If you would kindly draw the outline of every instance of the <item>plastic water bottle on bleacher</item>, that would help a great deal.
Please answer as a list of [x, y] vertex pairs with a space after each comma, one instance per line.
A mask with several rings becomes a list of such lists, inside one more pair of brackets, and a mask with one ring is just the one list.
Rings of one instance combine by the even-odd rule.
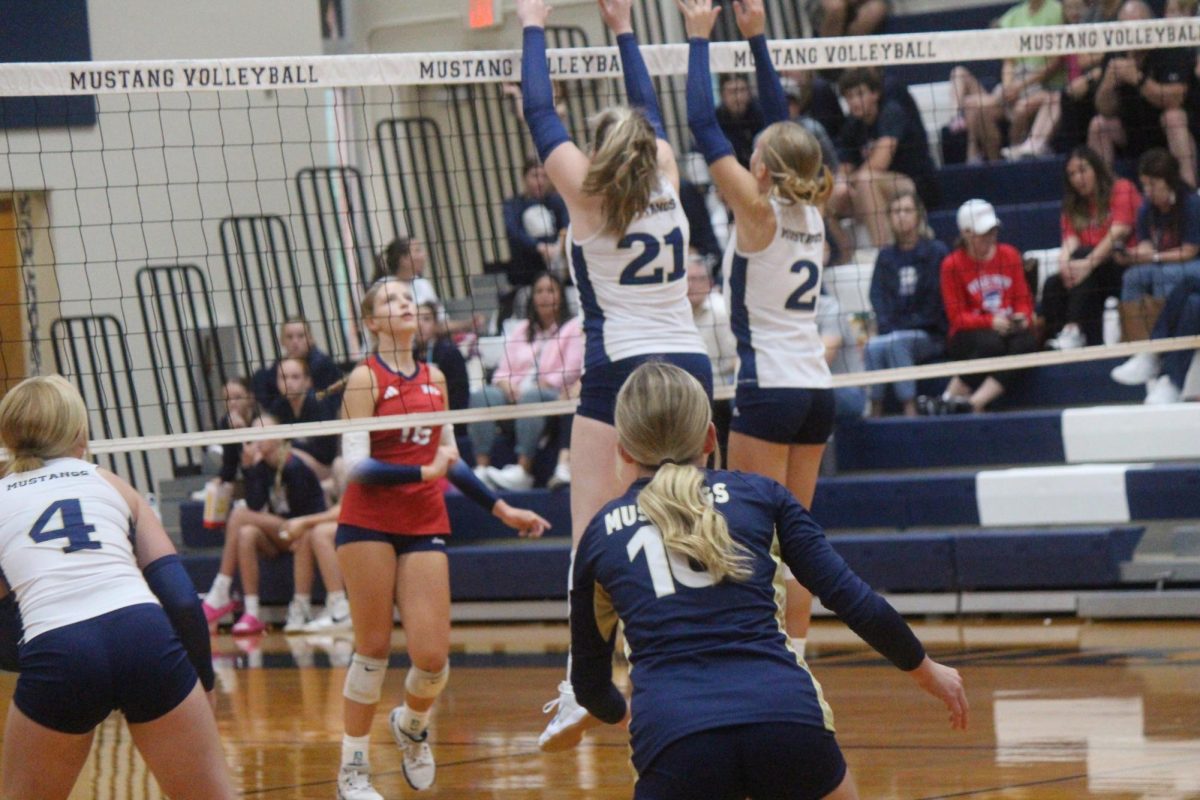
[[1119, 343], [1121, 339], [1121, 328], [1118, 297], [1109, 297], [1106, 301], [1102, 321], [1102, 336], [1104, 345], [1113, 345]]

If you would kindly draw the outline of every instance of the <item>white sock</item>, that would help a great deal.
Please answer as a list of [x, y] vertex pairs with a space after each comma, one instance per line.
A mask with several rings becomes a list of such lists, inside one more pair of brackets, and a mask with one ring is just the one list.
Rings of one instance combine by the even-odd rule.
[[414, 711], [406, 705], [402, 709], [402, 714], [400, 720], [400, 726], [401, 730], [414, 739], [418, 739], [428, 726], [428, 722], [431, 715], [432, 708], [422, 712]]
[[311, 610], [311, 595], [298, 593], [293, 596], [294, 601], [301, 605], [306, 610]]
[[259, 597], [257, 594], [247, 594], [244, 598], [245, 613], [257, 618], [259, 617], [260, 610]]
[[806, 644], [806, 637], [791, 637], [791, 643], [794, 650], [803, 658], [805, 654]]
[[346, 601], [346, 596], [344, 591], [335, 591], [327, 593], [325, 604], [325, 608], [327, 609], [336, 604], [340, 604]]
[[218, 573], [205, 597], [204, 601], [214, 608], [218, 608], [229, 603], [230, 599], [230, 592], [232, 584], [232, 577]]
[[343, 735], [341, 761], [342, 767], [351, 766], [366, 768], [369, 763], [369, 734], [358, 737]]

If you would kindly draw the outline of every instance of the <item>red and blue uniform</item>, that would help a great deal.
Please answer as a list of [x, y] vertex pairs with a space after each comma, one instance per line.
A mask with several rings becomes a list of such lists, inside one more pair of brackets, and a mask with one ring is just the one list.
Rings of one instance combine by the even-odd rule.
[[[411, 536], [448, 535], [451, 529], [440, 481], [423, 481], [390, 485], [349, 484], [342, 501], [339, 523], [389, 534]], [[431, 379], [428, 364], [418, 363], [414, 374], [405, 375], [390, 368], [375, 355], [370, 355], [365, 363], [373, 374], [377, 390], [374, 415], [380, 417], [445, 411], [446, 405], [442, 391]], [[388, 463], [402, 465], [425, 465], [435, 461], [443, 426], [417, 426], [370, 432], [371, 457]]]

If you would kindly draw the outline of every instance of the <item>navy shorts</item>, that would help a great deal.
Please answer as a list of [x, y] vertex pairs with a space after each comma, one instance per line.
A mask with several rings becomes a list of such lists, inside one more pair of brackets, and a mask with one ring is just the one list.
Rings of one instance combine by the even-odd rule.
[[826, 443], [833, 431], [835, 416], [835, 401], [832, 389], [766, 388], [738, 386], [736, 393], [730, 430], [744, 435], [779, 444], [800, 444], [813, 445]]
[[130, 724], [145, 723], [160, 718], [181, 704], [197, 684], [198, 677], [171, 623], [160, 606], [148, 603], [131, 606], [40, 634], [19, 648], [20, 673], [13, 699], [23, 714], [42, 726], [67, 734], [87, 734], [115, 710], [120, 710]]
[[629, 375], [641, 364], [653, 360], [675, 365], [686, 371], [699, 380], [711, 401], [713, 389], [711, 361], [706, 353], [670, 353], [666, 354], [651, 354], [627, 358], [597, 367], [587, 368], [582, 378], [579, 405], [576, 411], [578, 415], [599, 421], [611, 426], [615, 424], [615, 407], [617, 395]]
[[846, 765], [833, 733], [824, 729], [797, 723], [756, 723], [712, 729], [691, 734], [666, 746], [637, 778], [634, 800], [780, 800], [819, 800], [840, 786], [846, 774]]
[[335, 547], [356, 542], [378, 542], [391, 545], [397, 557], [410, 553], [421, 552], [446, 552], [446, 535], [410, 535], [387, 533], [348, 524], [338, 524], [335, 536]]

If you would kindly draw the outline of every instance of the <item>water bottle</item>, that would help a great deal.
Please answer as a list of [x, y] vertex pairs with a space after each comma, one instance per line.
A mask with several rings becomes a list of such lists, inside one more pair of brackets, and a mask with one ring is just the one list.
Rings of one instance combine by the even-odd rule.
[[1113, 345], [1121, 342], [1121, 326], [1119, 308], [1119, 300], [1115, 297], [1110, 297], [1106, 299], [1102, 322], [1102, 333], [1104, 345]]

